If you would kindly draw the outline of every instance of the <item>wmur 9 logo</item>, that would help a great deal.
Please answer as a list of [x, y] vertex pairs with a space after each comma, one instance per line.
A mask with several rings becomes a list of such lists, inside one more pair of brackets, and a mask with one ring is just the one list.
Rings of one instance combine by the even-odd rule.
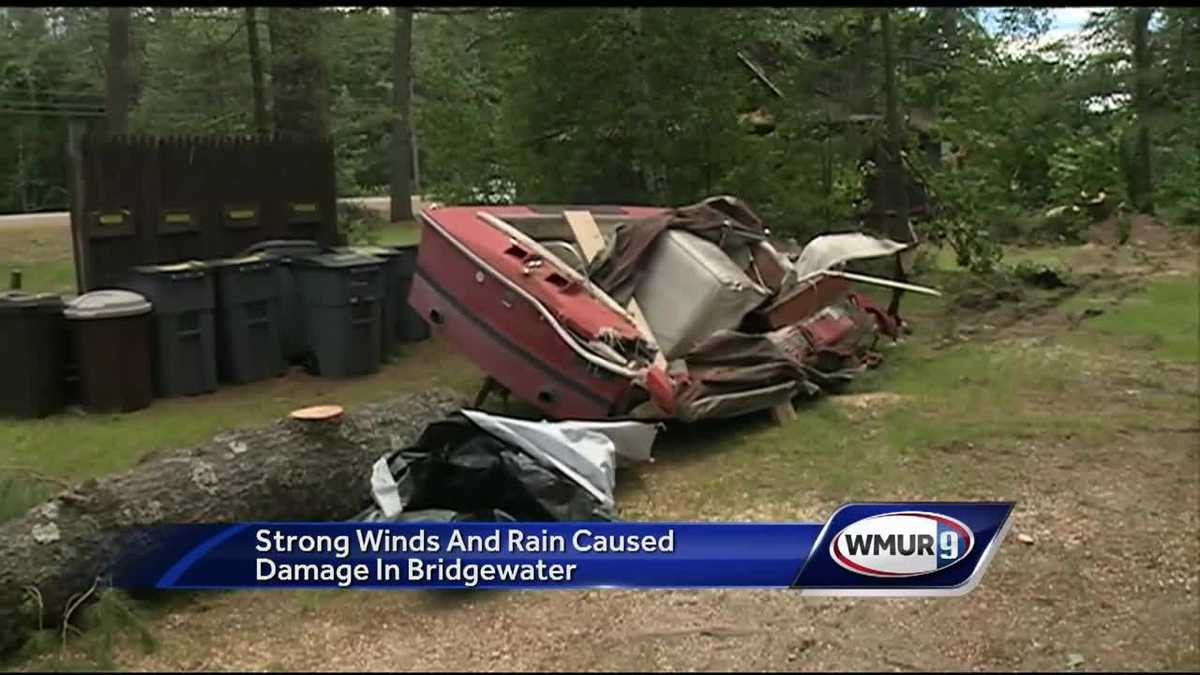
[[975, 537], [971, 530], [959, 520], [940, 514], [921, 511], [902, 511], [875, 515], [852, 523], [836, 534], [830, 544], [829, 552], [832, 559], [843, 568], [860, 575], [889, 578], [912, 577], [930, 574], [940, 571], [966, 558], [975, 547]]

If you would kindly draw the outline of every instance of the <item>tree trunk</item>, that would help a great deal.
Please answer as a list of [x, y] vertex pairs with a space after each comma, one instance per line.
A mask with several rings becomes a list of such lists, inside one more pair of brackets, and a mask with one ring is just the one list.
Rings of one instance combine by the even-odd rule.
[[857, 39], [854, 43], [853, 51], [857, 52], [858, 58], [853, 59], [853, 67], [846, 69], [850, 72], [844, 81], [845, 87], [844, 99], [847, 103], [846, 107], [849, 112], [854, 114], [877, 113], [878, 109], [877, 97], [873, 93], [872, 76], [869, 68], [870, 62], [869, 54], [874, 50], [871, 46], [871, 30], [873, 22], [873, 12], [864, 12], [864, 17], [858, 27]]
[[1133, 51], [1135, 74], [1135, 84], [1134, 107], [1136, 115], [1136, 136], [1132, 170], [1131, 199], [1136, 210], [1141, 213], [1150, 214], [1154, 213], [1151, 147], [1151, 135], [1149, 125], [1149, 120], [1152, 105], [1150, 101], [1150, 83], [1151, 57], [1148, 42], [1148, 28], [1153, 8], [1141, 7], [1134, 10], [1133, 21]]
[[35, 508], [21, 518], [0, 524], [0, 654], [16, 649], [33, 630], [58, 624], [71, 597], [88, 590], [121, 555], [115, 543], [125, 528], [174, 523], [341, 520], [353, 517], [370, 503], [370, 471], [374, 462], [388, 450], [413, 444], [425, 426], [460, 408], [465, 403], [453, 392], [435, 390], [371, 405], [332, 421], [284, 420], [272, 426], [221, 433], [205, 444], [167, 456], [146, 459], [129, 471], [99, 480], [88, 480]]
[[248, 44], [248, 52], [253, 90], [254, 120], [257, 133], [265, 135], [270, 133], [270, 126], [267, 113], [263, 66], [260, 51], [260, 45], [256, 7], [245, 7], [245, 22]]
[[392, 60], [393, 92], [392, 159], [392, 170], [390, 190], [390, 218], [392, 222], [411, 220], [413, 216], [411, 203], [412, 189], [412, 155], [410, 118], [411, 108], [411, 60], [413, 7], [393, 7], [392, 11], [394, 18], [394, 36]]
[[[886, 132], [884, 166], [881, 176], [881, 194], [883, 203], [885, 232], [893, 241], [912, 242], [913, 238], [909, 220], [909, 205], [906, 172], [902, 155], [904, 128], [900, 113], [896, 77], [895, 41], [891, 25], [891, 9], [882, 9], [881, 14], [881, 35], [883, 46]], [[887, 312], [893, 316], [897, 316], [902, 291], [895, 289]], [[894, 278], [899, 281], [905, 281], [907, 277], [901, 258], [896, 255]]]
[[128, 133], [128, 119], [132, 89], [132, 61], [130, 57], [131, 13], [130, 7], [110, 7], [107, 11], [108, 35], [108, 47], [106, 93], [107, 130], [110, 135], [122, 135]]
[[327, 137], [331, 130], [329, 76], [324, 53], [324, 44], [326, 37], [324, 9], [318, 8], [284, 7], [273, 6], [268, 8], [268, 28], [270, 37], [274, 127], [277, 132], [290, 135]]

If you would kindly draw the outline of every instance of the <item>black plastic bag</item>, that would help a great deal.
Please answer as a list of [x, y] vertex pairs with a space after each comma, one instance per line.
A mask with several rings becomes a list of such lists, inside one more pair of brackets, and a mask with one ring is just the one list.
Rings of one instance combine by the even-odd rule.
[[454, 416], [429, 425], [414, 446], [396, 451], [386, 457], [401, 507], [401, 512], [388, 517], [378, 505], [363, 512], [356, 520], [373, 521], [410, 521], [422, 518], [441, 521], [469, 520], [564, 521], [613, 520], [616, 514], [581, 485], [557, 469], [518, 447], [492, 436], [461, 415]]

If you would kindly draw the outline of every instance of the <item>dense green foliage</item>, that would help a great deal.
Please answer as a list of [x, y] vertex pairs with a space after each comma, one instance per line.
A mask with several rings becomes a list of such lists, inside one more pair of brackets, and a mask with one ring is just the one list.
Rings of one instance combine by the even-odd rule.
[[[882, 65], [878, 10], [799, 8], [656, 8], [503, 9], [418, 9], [413, 27], [413, 126], [419, 150], [417, 190], [448, 201], [495, 201], [684, 203], [714, 193], [737, 193], [761, 210], [777, 230], [798, 235], [853, 225], [861, 208], [865, 160], [883, 132]], [[927, 236], [952, 242], [963, 260], [987, 267], [992, 239], [1069, 236], [1075, 224], [1038, 214], [1105, 196], [1104, 210], [1085, 210], [1088, 218], [1130, 208], [1138, 133], [1150, 135], [1156, 211], [1180, 222], [1200, 222], [1200, 75], [1200, 9], [1155, 8], [1148, 28], [1149, 69], [1139, 75], [1134, 60], [1134, 9], [1107, 9], [1093, 16], [1086, 29], [1087, 50], [1061, 45], [1027, 46], [1046, 38], [1047, 11], [1005, 8], [985, 22], [984, 10], [967, 8], [890, 9], [896, 38], [900, 109], [909, 116], [908, 160], [938, 198], [936, 218], [919, 226]], [[103, 8], [6, 8], [0, 19], [0, 212], [61, 208], [67, 203], [62, 153], [67, 113], [103, 117], [107, 31]], [[323, 63], [329, 87], [290, 96], [328, 102], [328, 128], [336, 139], [339, 190], [343, 195], [384, 194], [390, 181], [392, 25], [389, 9], [375, 7], [309, 11], [303, 50], [270, 31], [274, 8], [258, 8], [256, 20], [266, 101], [278, 125], [279, 77]], [[131, 40], [135, 65], [130, 130], [143, 133], [244, 134], [256, 130], [253, 80], [243, 8], [135, 8]], [[1148, 93], [1132, 105], [1140, 81]]]

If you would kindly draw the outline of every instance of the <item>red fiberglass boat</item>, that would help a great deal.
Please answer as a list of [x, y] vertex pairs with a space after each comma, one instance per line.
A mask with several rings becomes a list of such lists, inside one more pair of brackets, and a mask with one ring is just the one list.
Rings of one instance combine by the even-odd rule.
[[[432, 207], [420, 213], [424, 229], [409, 301], [412, 307], [503, 387], [524, 400], [535, 404], [549, 416], [564, 419], [602, 419], [618, 416], [648, 400], [669, 414], [673, 405], [673, 384], [662, 367], [654, 365], [657, 350], [629, 313], [569, 264], [570, 255], [552, 247], [572, 240], [561, 208], [516, 206]], [[662, 208], [588, 206], [600, 228], [665, 212]]]
[[556, 419], [600, 419], [629, 416], [687, 421], [734, 416], [771, 407], [851, 378], [879, 358], [872, 347], [878, 333], [897, 337], [897, 319], [851, 288], [851, 281], [936, 294], [934, 290], [840, 270], [847, 261], [898, 254], [908, 245], [849, 232], [813, 238], [794, 259], [781, 255], [768, 241], [768, 231], [751, 209], [734, 197], [720, 196], [682, 207], [587, 206], [583, 207], [496, 206], [430, 207], [421, 213], [424, 229], [408, 303], [490, 377], [480, 399], [496, 384]]

